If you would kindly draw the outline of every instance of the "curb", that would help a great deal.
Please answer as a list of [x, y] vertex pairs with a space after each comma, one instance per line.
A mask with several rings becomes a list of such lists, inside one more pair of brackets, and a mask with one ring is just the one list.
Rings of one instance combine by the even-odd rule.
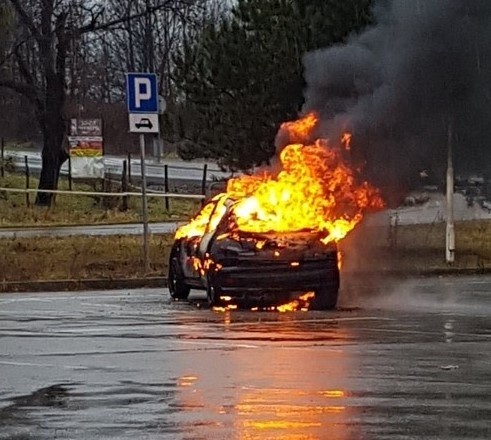
[[[168, 285], [167, 277], [148, 277], [148, 278], [116, 279], [92, 279], [70, 280], [36, 281], [21, 281], [15, 282], [5, 281], [0, 283], [0, 293], [27, 292], [49, 292], [97, 290], [137, 289], [142, 288], [166, 288]], [[345, 272], [342, 276], [362, 280], [383, 276], [389, 278], [398, 279], [436, 277], [453, 276], [464, 276], [487, 275], [491, 275], [491, 267], [487, 268], [455, 268], [450, 267], [444, 268], [410, 272], [406, 271], [378, 271], [376, 272], [356, 271]]]
[[167, 277], [152, 277], [150, 278], [124, 279], [102, 279], [68, 280], [38, 281], [6, 282], [0, 283], [0, 293], [25, 292], [45, 292], [68, 291], [97, 290], [135, 289], [140, 288], [163, 288], [167, 287]]

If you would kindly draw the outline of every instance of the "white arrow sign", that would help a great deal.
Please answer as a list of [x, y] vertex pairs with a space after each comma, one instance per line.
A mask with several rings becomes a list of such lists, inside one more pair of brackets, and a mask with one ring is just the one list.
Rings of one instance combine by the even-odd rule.
[[158, 114], [152, 113], [145, 114], [143, 113], [129, 113], [129, 122], [130, 132], [135, 133], [159, 133], [159, 123]]

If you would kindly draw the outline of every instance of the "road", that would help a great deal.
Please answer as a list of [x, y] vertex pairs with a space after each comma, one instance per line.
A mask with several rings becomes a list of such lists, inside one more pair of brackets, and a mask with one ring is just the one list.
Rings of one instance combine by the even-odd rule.
[[[142, 224], [124, 224], [120, 225], [101, 225], [46, 227], [26, 228], [0, 228], [0, 238], [51, 236], [61, 236], [84, 235], [97, 236], [120, 235], [141, 235], [143, 231]], [[401, 208], [397, 210], [387, 210], [374, 214], [368, 215], [364, 222], [369, 226], [381, 227], [390, 225], [390, 215], [397, 214], [398, 225], [422, 224], [445, 221], [445, 204], [435, 195], [428, 204], [420, 207]], [[465, 201], [461, 194], [456, 194], [455, 199], [456, 204], [455, 221], [486, 220], [491, 220], [491, 214], [477, 205], [468, 208]], [[150, 228], [151, 233], [173, 233], [179, 224], [174, 222], [151, 223]]]
[[[395, 216], [399, 225], [427, 224], [438, 223], [446, 221], [446, 196], [439, 193], [432, 193], [428, 201], [420, 206], [404, 207], [400, 207], [396, 209], [387, 210], [367, 216], [366, 224], [373, 226], [390, 225], [390, 216]], [[481, 220], [491, 220], [491, 211], [483, 208], [477, 203], [469, 207], [463, 194], [457, 193], [454, 196], [454, 220], [458, 222], [464, 221]]]
[[192, 303], [171, 303], [165, 290], [27, 294], [7, 294], [0, 296], [0, 439], [284, 439], [289, 440], [352, 439], [491, 439], [491, 356], [491, 277], [412, 280], [378, 287], [369, 294], [365, 288], [353, 289], [350, 297], [344, 296], [339, 311], [280, 313], [243, 311], [219, 313], [207, 309], [196, 295]]
[[[55, 237], [61, 237], [81, 235], [92, 236], [125, 235], [143, 235], [143, 226], [140, 222], [139, 224], [100, 225], [72, 226], [57, 226], [41, 227], [19, 228], [8, 228], [0, 229], [0, 238], [8, 238]], [[164, 222], [162, 223], [153, 223], [149, 224], [149, 232], [155, 234], [161, 234], [174, 233], [180, 223], [174, 222]]]
[[[200, 183], [203, 178], [203, 173], [204, 163], [177, 161], [179, 160], [163, 160], [160, 162], [150, 159], [146, 160], [146, 168], [147, 184], [163, 185], [164, 179], [164, 165], [168, 165], [168, 177], [171, 182], [190, 183]], [[24, 159], [27, 155], [30, 170], [35, 173], [39, 173], [41, 166], [41, 158], [40, 153], [36, 152], [20, 151], [5, 151], [5, 157], [12, 157], [17, 168], [24, 169]], [[127, 159], [126, 157], [105, 155], [104, 158], [104, 166], [106, 173], [117, 179], [121, 178], [123, 166], [123, 161]], [[229, 178], [231, 173], [222, 171], [216, 163], [207, 163], [207, 182], [219, 179]], [[141, 167], [139, 159], [131, 159], [131, 173], [133, 181], [138, 182], [141, 178]], [[65, 162], [61, 169], [61, 174], [68, 175], [68, 162]]]

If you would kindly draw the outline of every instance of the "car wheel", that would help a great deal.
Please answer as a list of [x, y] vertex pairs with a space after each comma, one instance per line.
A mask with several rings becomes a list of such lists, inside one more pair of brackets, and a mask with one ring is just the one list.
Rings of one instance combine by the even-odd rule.
[[328, 288], [320, 288], [315, 290], [315, 297], [311, 305], [311, 309], [316, 310], [331, 310], [335, 308], [337, 304], [339, 291], [338, 289]]
[[225, 303], [220, 299], [221, 295], [221, 291], [220, 287], [215, 284], [213, 279], [210, 275], [207, 278], [207, 296], [210, 307], [220, 307], [225, 305]]
[[190, 291], [190, 287], [185, 283], [183, 274], [178, 262], [174, 257], [170, 263], [168, 280], [169, 290], [170, 294], [173, 299], [180, 300], [184, 300], [188, 298]]

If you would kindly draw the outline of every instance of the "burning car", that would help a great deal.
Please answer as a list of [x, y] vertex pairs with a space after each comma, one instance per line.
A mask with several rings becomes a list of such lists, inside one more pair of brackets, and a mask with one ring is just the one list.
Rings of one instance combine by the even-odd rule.
[[311, 307], [319, 309], [331, 309], [336, 306], [340, 281], [339, 274], [337, 248], [335, 243], [322, 244], [320, 231], [305, 230], [292, 232], [274, 232], [260, 233], [240, 231], [237, 227], [237, 202], [225, 196], [219, 196], [205, 208], [207, 227], [202, 236], [181, 237], [176, 240], [171, 252], [169, 267], [169, 289], [172, 297], [176, 299], [187, 299], [191, 288], [205, 289], [211, 306], [226, 306], [230, 304], [251, 304], [272, 305], [285, 303], [302, 293], [314, 292]]
[[383, 203], [377, 190], [366, 182], [358, 182], [354, 171], [348, 166], [344, 152], [350, 148], [351, 136], [345, 135], [340, 146], [332, 147], [326, 139], [313, 139], [313, 134], [318, 122], [317, 116], [311, 112], [300, 120], [283, 124], [280, 133], [287, 144], [278, 152], [278, 166], [263, 170], [253, 175], [244, 175], [228, 181], [226, 191], [218, 195], [200, 211], [197, 216], [177, 230], [169, 262], [169, 289], [173, 299], [187, 299], [191, 288], [205, 289], [211, 306], [225, 306], [240, 303], [280, 304], [303, 292], [312, 308], [329, 309], [336, 307], [340, 282], [337, 244], [362, 220], [364, 211], [370, 208], [381, 208]]

